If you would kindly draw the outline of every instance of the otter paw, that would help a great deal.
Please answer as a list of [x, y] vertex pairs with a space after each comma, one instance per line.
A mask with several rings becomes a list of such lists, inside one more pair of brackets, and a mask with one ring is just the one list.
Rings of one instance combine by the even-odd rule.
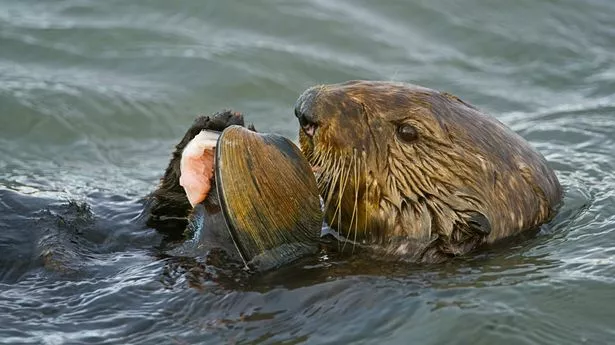
[[[210, 117], [209, 116], [205, 117], [206, 121], [205, 123], [202, 123], [205, 127], [201, 129], [204, 129], [215, 131], [222, 131], [229, 126], [234, 125], [245, 126], [244, 121], [244, 117], [241, 113], [228, 110], [224, 110], [226, 111], [216, 113]], [[202, 117], [196, 119], [193, 125], [201, 125]]]
[[[201, 116], [196, 119], [195, 120], [191, 128], [200, 129], [198, 130], [222, 131], [226, 128], [232, 125], [237, 125], [245, 127], [244, 117], [241, 113], [229, 110], [224, 111], [215, 113], [211, 116]], [[247, 127], [252, 130], [255, 130], [252, 124]]]
[[[226, 128], [233, 125], [245, 126], [244, 121], [244, 117], [241, 113], [228, 110], [216, 113], [211, 116], [201, 116], [197, 117], [182, 139], [176, 147], [177, 151], [181, 152], [191, 140], [204, 130], [215, 131], [221, 132]], [[253, 126], [249, 124], [248, 128], [254, 131], [255, 130]]]

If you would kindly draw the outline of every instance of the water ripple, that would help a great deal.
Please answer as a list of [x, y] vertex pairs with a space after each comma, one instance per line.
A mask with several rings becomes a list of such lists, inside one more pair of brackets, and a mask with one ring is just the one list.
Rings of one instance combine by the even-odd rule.
[[[87, 0], [33, 1], [6, 0], [0, 4], [0, 155], [0, 343], [168, 344], [253, 344], [373, 344], [609, 343], [615, 334], [611, 328], [615, 247], [615, 116], [614, 82], [615, 6], [608, 0], [499, 3], [487, 1], [339, 1], [311, 0], [293, 4], [281, 1], [171, 2], [161, 0], [92, 2]], [[359, 78], [407, 81], [451, 92], [497, 116], [543, 153], [558, 174], [566, 193], [560, 213], [535, 236], [505, 243], [449, 264], [430, 267], [375, 263], [361, 258], [317, 258], [259, 276], [236, 275], [210, 265], [205, 258], [180, 258], [161, 255], [164, 237], [142, 224], [143, 197], [153, 189], [170, 156], [173, 146], [196, 115], [231, 108], [244, 112], [259, 130], [277, 132], [296, 139], [297, 129], [291, 106], [300, 92], [311, 85]]]

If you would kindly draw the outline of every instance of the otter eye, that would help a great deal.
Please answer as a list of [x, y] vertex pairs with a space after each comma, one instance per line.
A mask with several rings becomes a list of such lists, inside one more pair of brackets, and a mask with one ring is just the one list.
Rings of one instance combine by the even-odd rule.
[[397, 127], [397, 134], [399, 138], [403, 141], [407, 143], [410, 143], [418, 139], [418, 132], [414, 126], [407, 124], [402, 124]]

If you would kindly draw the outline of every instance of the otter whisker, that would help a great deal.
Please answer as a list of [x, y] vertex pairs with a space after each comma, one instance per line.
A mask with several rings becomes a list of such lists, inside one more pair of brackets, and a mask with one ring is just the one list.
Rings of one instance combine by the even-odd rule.
[[[355, 148], [350, 155], [346, 155], [337, 153], [329, 147], [315, 150], [310, 158], [311, 164], [320, 169], [316, 175], [317, 184], [323, 200], [325, 212], [329, 214], [330, 223], [346, 240], [339, 244], [343, 252], [348, 241], [353, 243], [352, 251], [355, 251], [357, 240], [360, 236], [359, 224], [360, 216], [360, 205], [359, 198], [361, 179], [365, 179], [365, 191], [367, 190], [367, 166], [365, 161], [366, 154], [364, 150], [360, 152]], [[354, 195], [352, 200], [348, 200], [350, 188], [354, 188]], [[352, 210], [350, 214], [342, 212], [346, 207], [352, 205]], [[367, 227], [367, 205], [365, 211], [364, 229]], [[343, 227], [344, 219], [349, 214], [350, 222]], [[364, 192], [367, 200], [368, 193]]]
[[364, 214], [365, 218], [364, 219], [364, 225], [363, 234], [365, 235], [367, 234], [368, 212], [368, 187], [369, 183], [368, 178], [368, 169], [366, 156], [366, 152], [362, 150], [362, 158], [364, 165], [364, 172], [365, 188], [363, 194], [364, 192]]
[[318, 180], [320, 184], [329, 182], [331, 181], [326, 181], [331, 179], [331, 171], [333, 166], [333, 169], [336, 163], [337, 163], [332, 156], [332, 154], [329, 150], [322, 154], [319, 158], [315, 165], [320, 166], [321, 170]]
[[325, 192], [327, 195], [325, 199], [325, 204], [324, 209], [327, 210], [329, 209], [330, 203], [333, 198], [333, 194], [335, 191], [335, 187], [340, 179], [340, 176], [342, 176], [342, 173], [338, 171], [340, 168], [339, 160], [336, 160], [335, 165], [332, 170], [334, 171], [332, 180], [331, 181], [329, 185], [327, 190], [321, 190], [321, 192], [324, 196]]
[[337, 228], [341, 233], [341, 218], [342, 220], [340, 209], [341, 211], [341, 205], [344, 191], [346, 187], [348, 180], [350, 169], [346, 167], [346, 166], [342, 160], [345, 160], [340, 156], [340, 162], [342, 162], [342, 174], [343, 172], [342, 178], [339, 183], [337, 202], [337, 206], [335, 210], [333, 215], [332, 220], [337, 218], [338, 224]]
[[[344, 174], [339, 186], [338, 193], [337, 202], [337, 206], [331, 219], [333, 220], [337, 218], [337, 229], [345, 238], [349, 234], [344, 234], [342, 230], [342, 222], [341, 203], [342, 205], [344, 190], [345, 192], [350, 176], [350, 166], [346, 166], [346, 159], [341, 158], [339, 159], [343, 159]], [[350, 163], [352, 165], [352, 159]], [[350, 230], [350, 225], [349, 228]]]
[[[356, 149], [354, 151], [354, 157], [356, 157], [354, 167], [354, 176], [355, 194], [353, 211], [352, 218], [354, 221], [354, 231], [353, 248], [352, 252], [354, 253], [355, 248], [356, 244], [358, 229], [358, 222], [359, 218], [358, 211], [359, 177], [359, 169], [357, 168], [357, 164], [361, 163], [359, 160]], [[354, 218], [356, 213], [356, 219]], [[352, 225], [352, 220], [351, 223]]]
[[331, 163], [330, 157], [331, 153], [330, 148], [322, 153], [320, 153], [315, 161], [317, 166], [322, 166], [323, 164], [330, 165]]
[[[351, 167], [353, 171], [353, 179], [355, 191], [358, 191], [357, 186], [357, 172], [356, 163], [357, 165], [356, 149], [354, 149], [348, 169], [349, 175]], [[355, 218], [356, 214], [357, 200], [356, 196], [353, 205], [353, 210], [348, 228], [348, 239], [352, 232], [352, 228], [353, 224], [356, 220]], [[347, 243], [345, 241], [343, 249]], [[354, 241], [353, 243], [353, 253], [354, 251]], [[356, 231], [355, 233], [355, 240], [356, 238]], [[356, 229], [356, 223], [355, 226]]]
[[337, 163], [331, 152], [328, 152], [324, 155], [323, 155], [326, 165], [320, 167], [322, 170], [318, 180], [317, 181], [321, 194], [325, 194], [328, 189], [332, 187], [333, 180], [332, 177], [333, 172], [335, 172]]

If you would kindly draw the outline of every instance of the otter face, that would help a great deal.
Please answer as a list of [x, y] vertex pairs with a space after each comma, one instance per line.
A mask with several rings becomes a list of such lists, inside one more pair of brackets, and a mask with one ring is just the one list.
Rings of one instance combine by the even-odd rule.
[[[446, 256], [462, 254], [488, 239], [500, 237], [509, 231], [534, 225], [538, 219], [548, 217], [541, 209], [544, 195], [528, 196], [529, 202], [510, 194], [527, 192], [536, 195], [534, 182], [518, 173], [525, 155], [534, 160], [543, 159], [519, 137], [496, 120], [482, 113], [453, 96], [413, 85], [386, 82], [351, 81], [346, 83], [319, 86], [308, 89], [297, 100], [295, 114], [301, 124], [300, 147], [316, 171], [319, 189], [325, 202], [325, 212], [328, 223], [348, 238], [364, 243], [381, 245], [398, 254], [409, 254], [426, 261], [436, 261]], [[502, 212], [511, 215], [510, 207], [515, 207], [514, 212], [532, 213], [520, 221], [518, 214], [498, 219]], [[533, 203], [537, 210], [527, 209], [525, 202]], [[398, 246], [400, 238], [406, 243]], [[548, 173], [546, 166], [539, 169]]]

